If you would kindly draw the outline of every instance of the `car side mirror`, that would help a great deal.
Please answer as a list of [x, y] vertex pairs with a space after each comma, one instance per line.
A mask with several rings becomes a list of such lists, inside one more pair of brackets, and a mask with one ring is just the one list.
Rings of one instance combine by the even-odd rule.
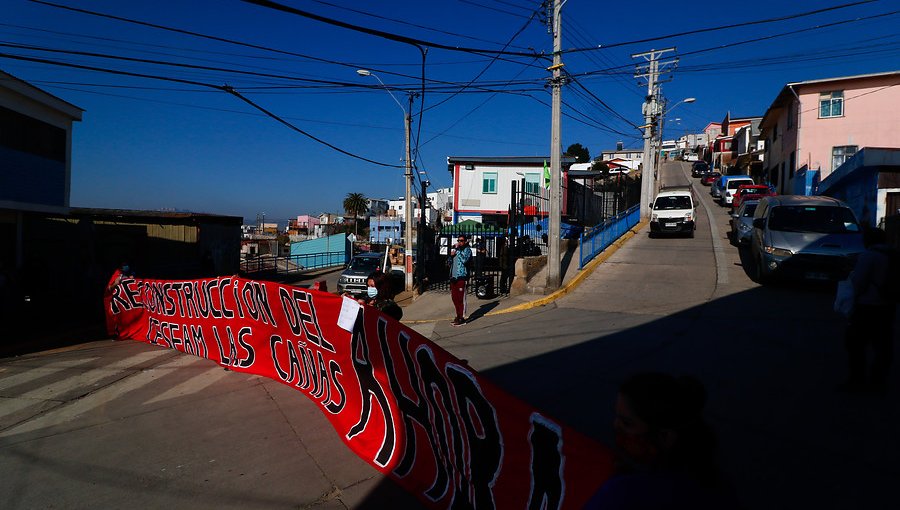
[[765, 227], [765, 218], [755, 218], [753, 221], [753, 227], [755, 228], [764, 229]]

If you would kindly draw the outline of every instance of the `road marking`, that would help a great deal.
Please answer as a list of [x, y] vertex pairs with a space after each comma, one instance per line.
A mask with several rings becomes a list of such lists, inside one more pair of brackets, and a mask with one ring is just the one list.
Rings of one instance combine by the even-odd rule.
[[[128, 393], [153, 383], [159, 379], [175, 371], [181, 370], [184, 366], [197, 362], [199, 358], [191, 356], [178, 356], [171, 361], [155, 367], [142, 370], [99, 389], [81, 398], [71, 401], [19, 425], [1, 432], [0, 437], [7, 437], [29, 432], [33, 432], [65, 423], [73, 420], [86, 413], [106, 405], [108, 402], [128, 397]], [[167, 349], [161, 352], [172, 352]], [[102, 420], [107, 422], [107, 416]]]
[[8, 376], [0, 379], [0, 390], [4, 390], [10, 388], [50, 375], [86, 364], [99, 358], [96, 357], [78, 359], [61, 361], [36, 368], [29, 368], [21, 372], [15, 372]]
[[83, 372], [25, 393], [18, 396], [20, 398], [46, 400], [51, 400], [65, 393], [71, 393], [73, 389], [82, 389], [87, 392], [102, 380], [123, 371], [151, 360], [171, 353], [171, 350], [161, 349], [155, 349], [139, 353], [104, 366]]
[[[716, 264], [717, 280], [717, 285], [729, 284], [728, 269], [728, 260], [721, 240], [721, 236], [710, 206], [707, 202], [712, 200], [708, 193], [705, 195], [710, 198], [701, 199], [700, 202], [706, 212], [711, 233]], [[681, 171], [685, 171], [684, 166]]]
[[230, 373], [217, 365], [213, 365], [207, 370], [191, 378], [144, 402], [144, 404], [151, 404], [161, 402], [167, 400], [197, 393], [212, 385]]

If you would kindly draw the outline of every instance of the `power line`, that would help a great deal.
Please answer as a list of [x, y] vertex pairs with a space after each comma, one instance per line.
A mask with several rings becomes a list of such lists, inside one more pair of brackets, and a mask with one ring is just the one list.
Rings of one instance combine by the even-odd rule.
[[[93, 16], [110, 19], [146, 27], [214, 41], [244, 47], [301, 58], [348, 68], [356, 69], [361, 67], [357, 64], [341, 62], [300, 53], [235, 40], [162, 25], [134, 19], [58, 4], [42, 0], [28, 0], [28, 1], [51, 7]], [[374, 71], [382, 74], [414, 79], [419, 79], [419, 77], [370, 67]], [[533, 57], [535, 54], [524, 54], [524, 56]], [[493, 53], [488, 50], [484, 50], [489, 55]]]
[[226, 85], [222, 86], [190, 80], [123, 71], [69, 63], [31, 57], [0, 53], [0, 58], [27, 61], [113, 74], [118, 75], [166, 81], [216, 89], [230, 94], [240, 99], [269, 117], [284, 125], [290, 129], [347, 156], [380, 166], [392, 168], [403, 168], [403, 166], [379, 162], [347, 151], [311, 134], [269, 111], [239, 93], [233, 88]]
[[[356, 13], [373, 18], [387, 21], [417, 28], [438, 33], [491, 44], [502, 45], [501, 43], [480, 38], [468, 35], [451, 32], [422, 25], [399, 19], [387, 17], [365, 11], [343, 6], [322, 0], [312, 0], [313, 2], [337, 8], [343, 11], [347, 11]], [[528, 49], [524, 47], [517, 47], [521, 49]]]
[[771, 23], [804, 17], [822, 13], [856, 6], [875, 2], [878, 0], [864, 0], [805, 12], [796, 14], [719, 26], [696, 29], [688, 31], [653, 37], [583, 48], [578, 48], [562, 51], [563, 54], [570, 53], [576, 53], [590, 51], [595, 51], [602, 48], [609, 48], [628, 45], [638, 44], [696, 34], [712, 32], [747, 26]]
[[[501, 51], [489, 49], [453, 46], [400, 35], [345, 22], [281, 4], [270, 0], [241, 0], [241, 1], [282, 12], [292, 14], [342, 28], [398, 42], [451, 51], [490, 55], [494, 54], [524, 57], [546, 57], [534, 52], [529, 53], [525, 52]], [[43, 0], [29, 0], [31, 1], [43, 3]]]
[[[691, 55], [723, 49], [740, 45], [783, 37], [793, 36], [799, 33], [827, 28], [834, 26], [860, 22], [889, 16], [896, 15], [899, 11], [892, 11], [890, 12], [862, 17], [847, 19], [831, 23], [800, 29], [793, 30], [772, 35], [715, 46], [680, 54], [683, 55]], [[581, 78], [601, 74], [613, 74], [610, 72], [622, 69], [630, 69], [634, 65], [627, 64], [599, 70], [585, 72], [571, 75]], [[628, 74], [632, 74], [629, 70]]]

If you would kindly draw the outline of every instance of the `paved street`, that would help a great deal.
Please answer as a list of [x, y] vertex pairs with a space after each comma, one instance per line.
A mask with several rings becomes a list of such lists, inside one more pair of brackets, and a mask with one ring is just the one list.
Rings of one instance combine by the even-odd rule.
[[[747, 508], [895, 508], [900, 417], [898, 370], [891, 375], [893, 392], [887, 397], [845, 395], [833, 390], [844, 375], [841, 320], [831, 312], [832, 295], [826, 288], [759, 287], [746, 276], [737, 250], [727, 243], [727, 212], [711, 201], [706, 188], [694, 182], [701, 201], [696, 238], [649, 238], [644, 228], [572, 292], [550, 305], [521, 312], [483, 316], [458, 329], [442, 321], [426, 326], [434, 340], [510, 392], [605, 443], [611, 440], [612, 407], [618, 382], [635, 371], [658, 370], [698, 376], [710, 391], [707, 413], [720, 435], [722, 464]], [[226, 371], [208, 361], [135, 342], [102, 341], [58, 351], [0, 361], [0, 487], [6, 508], [415, 508], [419, 505], [355, 456], [340, 441], [328, 423], [301, 394], [271, 380]], [[687, 163], [664, 164], [664, 172], [686, 172]]]

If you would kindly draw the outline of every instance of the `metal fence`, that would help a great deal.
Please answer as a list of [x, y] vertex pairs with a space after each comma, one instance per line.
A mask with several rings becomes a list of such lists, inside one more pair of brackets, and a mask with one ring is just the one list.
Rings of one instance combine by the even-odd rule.
[[585, 264], [591, 260], [640, 221], [640, 205], [635, 205], [625, 211], [582, 233], [579, 246], [579, 269], [583, 268]]
[[286, 256], [261, 256], [241, 261], [240, 269], [242, 274], [252, 274], [257, 275], [262, 273], [280, 275], [298, 274], [307, 271], [317, 269], [342, 266], [347, 264], [345, 251], [336, 251], [310, 254]]

